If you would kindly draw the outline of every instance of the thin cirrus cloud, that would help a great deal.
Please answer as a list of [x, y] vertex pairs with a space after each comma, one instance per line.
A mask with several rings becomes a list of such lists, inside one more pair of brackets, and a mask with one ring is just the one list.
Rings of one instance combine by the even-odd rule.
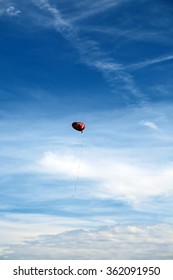
[[[148, 59], [142, 62], [127, 65], [118, 63], [114, 59], [110, 57], [102, 50], [101, 46], [97, 42], [93, 40], [88, 37], [79, 34], [80, 29], [80, 25], [73, 23], [73, 12], [71, 18], [69, 18], [64, 14], [61, 13], [56, 7], [51, 5], [48, 0], [41, 0], [39, 1], [33, 1], [33, 3], [39, 7], [43, 11], [50, 14], [50, 20], [52, 27], [56, 29], [73, 46], [78, 52], [80, 56], [80, 61], [90, 67], [100, 72], [104, 77], [110, 85], [113, 91], [115, 91], [119, 82], [121, 83], [123, 88], [126, 90], [126, 94], [130, 95], [140, 102], [147, 102], [148, 99], [138, 86], [137, 86], [133, 77], [129, 72], [147, 67], [152, 65], [157, 64], [168, 61], [173, 59], [173, 55], [162, 56], [151, 59]], [[115, 9], [129, 1], [124, 1], [120, 3], [120, 1], [109, 1], [107, 4], [104, 0], [102, 6], [101, 3], [92, 4], [95, 8], [90, 10], [94, 13], [98, 13], [108, 8], [113, 5]], [[9, 7], [9, 12], [12, 15], [16, 15], [21, 11], [19, 11], [13, 7]], [[81, 3], [76, 5], [80, 11], [81, 7]], [[47, 15], [46, 20], [42, 19], [43, 26], [47, 21]], [[85, 11], [81, 10], [84, 11], [79, 15], [85, 15]]]
[[144, 68], [152, 65], [157, 64], [168, 61], [173, 60], [173, 55], [166, 55], [168, 56], [156, 57], [158, 58], [149, 59], [145, 61], [133, 64], [132, 65], [128, 65], [126, 68], [130, 70], [135, 70]]
[[[80, 56], [80, 61], [85, 64], [91, 68], [95, 69], [100, 72], [104, 76], [105, 80], [109, 83], [113, 91], [117, 92], [116, 91], [118, 83], [121, 83], [121, 85], [129, 96], [136, 98], [139, 103], [143, 104], [148, 102], [148, 98], [136, 84], [135, 80], [130, 72], [136, 70], [140, 69], [172, 60], [173, 56], [169, 55], [161, 56], [136, 63], [127, 65], [120, 63], [116, 62], [115, 58], [113, 58], [105, 53], [98, 42], [93, 40], [88, 37], [81, 35], [80, 29], [80, 25], [79, 25], [73, 21], [73, 13], [70, 19], [59, 12], [60, 11], [49, 3], [50, 2], [46, 0], [41, 1], [36, 3], [40, 9], [50, 13], [49, 14], [53, 17], [52, 18], [54, 28], [64, 36], [73, 46], [78, 52]], [[90, 5], [95, 7], [93, 8], [91, 14], [96, 14], [101, 12], [113, 5], [115, 9], [129, 1], [124, 1], [120, 3], [120, 1], [114, 2], [110, 1], [106, 4], [103, 0], [103, 6], [101, 2]], [[82, 20], [82, 15], [90, 16], [90, 9], [89, 12], [82, 11], [79, 16]], [[81, 8], [81, 5], [78, 6]], [[142, 34], [139, 36], [143, 36]]]
[[105, 12], [110, 9], [115, 8], [120, 5], [125, 4], [123, 3], [128, 2], [132, 0], [122, 0], [124, 1], [119, 0], [113, 1], [115, 0], [102, 0], [98, 2], [90, 1], [91, 0], [83, 2], [77, 1], [79, 2], [75, 3], [75, 7], [76, 7], [81, 11], [82, 9], [82, 14], [80, 11], [75, 17], [75, 15], [71, 18], [71, 22], [73, 23], [82, 20], [87, 19], [98, 14], [104, 13]]
[[[77, 27], [69, 20], [62, 16], [59, 10], [51, 5], [48, 0], [44, 0], [34, 3], [42, 10], [49, 13], [52, 17], [52, 23], [55, 29], [62, 34], [62, 36], [68, 40], [72, 44], [75, 49], [77, 49], [80, 56], [80, 61], [90, 67], [102, 73], [106, 80], [110, 83], [111, 87], [115, 89], [118, 81], [120, 81], [131, 95], [136, 97], [140, 102], [145, 102], [145, 96], [138, 87], [137, 87], [133, 78], [125, 69], [124, 67], [117, 63], [112, 58], [107, 56], [102, 50], [97, 42], [85, 36], [81, 36], [78, 32], [79, 26]], [[115, 6], [120, 3], [118, 2]], [[111, 3], [112, 6], [112, 0]], [[114, 65], [114, 67], [111, 66]]]

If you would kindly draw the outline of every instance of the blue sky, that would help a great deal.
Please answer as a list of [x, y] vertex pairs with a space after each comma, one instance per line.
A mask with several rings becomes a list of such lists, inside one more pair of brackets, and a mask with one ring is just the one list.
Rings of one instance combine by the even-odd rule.
[[[173, 25], [173, 5], [171, 0], [98, 0], [94, 1], [40, 0], [18, 1], [0, 0], [0, 172], [0, 259], [173, 259], [173, 212], [172, 208], [173, 198], [173, 131], [172, 127], [173, 117], [173, 84], [172, 80], [173, 68], [173, 41], [172, 37]], [[71, 128], [72, 121], [84, 121], [87, 127], [82, 135]], [[75, 185], [79, 173], [76, 191]]]

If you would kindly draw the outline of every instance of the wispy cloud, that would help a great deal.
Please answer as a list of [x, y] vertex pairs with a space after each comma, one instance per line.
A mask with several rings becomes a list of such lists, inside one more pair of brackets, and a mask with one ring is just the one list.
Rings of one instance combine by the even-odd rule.
[[41, 10], [44, 10], [48, 12], [53, 16], [54, 22], [54, 27], [56, 27], [60, 32], [62, 27], [63, 29], [64, 31], [64, 28], [70, 28], [70, 26], [68, 22], [66, 21], [68, 20], [63, 19], [63, 18], [59, 10], [56, 8], [50, 5], [48, 1], [46, 0], [40, 0], [38, 1], [34, 1], [35, 4], [38, 5]]
[[3, 16], [1, 15], [5, 16], [14, 17], [19, 16], [19, 15], [21, 12], [21, 10], [12, 5], [11, 6], [11, 2], [7, 0], [8, 1], [2, 1], [2, 4], [0, 1], [0, 15]]
[[140, 124], [155, 130], [159, 130], [158, 129], [157, 125], [153, 122], [151, 121], [146, 121], [148, 120], [144, 121], [141, 121]]
[[73, 16], [71, 20], [73, 22], [74, 22], [86, 19], [96, 15], [99, 14], [106, 12], [110, 9], [116, 8], [116, 7], [120, 5], [120, 6], [126, 2], [132, 1], [130, 0], [108, 0], [94, 1], [96, 2], [89, 0], [85, 1], [83, 1], [81, 2], [79, 1], [74, 5], [81, 9], [77, 16]]
[[110, 39], [117, 38], [117, 40], [125, 39], [127, 43], [130, 41], [134, 43], [135, 42], [155, 42], [159, 43], [163, 42], [166, 44], [172, 44], [172, 38], [170, 38], [169, 33], [170, 35], [169, 31], [165, 32], [160, 32], [154, 29], [149, 30], [145, 31], [147, 30], [145, 28], [141, 28], [135, 29], [133, 26], [129, 27], [131, 28], [122, 26], [114, 27], [107, 26], [106, 24], [103, 26], [92, 25], [90, 26], [89, 24], [85, 26], [80, 27], [85, 31], [88, 31], [92, 33], [97, 33], [95, 34], [101, 33], [103, 37], [103, 38]]
[[152, 65], [157, 64], [171, 60], [173, 60], [173, 55], [166, 55], [168, 56], [163, 56], [151, 59], [148, 59], [145, 61], [133, 64], [126, 66], [127, 69], [131, 70], [135, 70], [147, 67]]
[[[102, 50], [97, 42], [85, 36], [79, 35], [80, 26], [77, 26], [73, 25], [72, 21], [65, 19], [57, 8], [51, 6], [47, 0], [41, 0], [38, 2], [36, 2], [40, 9], [45, 11], [49, 13], [52, 17], [52, 24], [57, 31], [61, 33], [63, 37], [67, 39], [73, 46], [76, 50], [77, 49], [80, 56], [80, 62], [85, 64], [90, 67], [102, 73], [105, 78], [110, 84], [114, 91], [117, 86], [118, 81], [122, 84], [129, 94], [135, 97], [140, 102], [145, 102], [145, 97], [143, 93], [138, 89], [132, 76], [126, 70], [123, 66], [117, 63]], [[109, 4], [113, 5], [113, 1], [110, 1]], [[119, 4], [119, 1], [114, 3]], [[106, 1], [105, 3], [106, 7], [107, 7]]]
[[12, 16], [18, 16], [21, 12], [21, 11], [16, 9], [14, 6], [9, 6], [11, 7], [8, 7], [6, 11], [7, 11], [7, 15]]

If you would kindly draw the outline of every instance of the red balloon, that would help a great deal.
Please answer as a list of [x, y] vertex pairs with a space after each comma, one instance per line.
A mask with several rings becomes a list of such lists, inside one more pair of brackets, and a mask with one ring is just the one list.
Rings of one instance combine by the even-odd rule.
[[85, 124], [82, 122], [73, 122], [72, 125], [73, 128], [78, 131], [83, 132], [83, 131], [85, 128]]

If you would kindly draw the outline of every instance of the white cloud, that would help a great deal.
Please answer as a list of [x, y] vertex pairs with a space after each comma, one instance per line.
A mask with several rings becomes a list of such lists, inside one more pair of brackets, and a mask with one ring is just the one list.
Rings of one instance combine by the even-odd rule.
[[[148, 167], [130, 163], [127, 159], [121, 159], [110, 157], [101, 156], [102, 150], [87, 155], [87, 159], [83, 157], [79, 175], [83, 179], [88, 179], [97, 182], [97, 186], [93, 191], [92, 195], [100, 198], [107, 197], [114, 199], [118, 199], [131, 204], [135, 207], [137, 207], [149, 199], [155, 197], [173, 194], [173, 166], [169, 165], [164, 167], [155, 166], [155, 167], [148, 166]], [[74, 154], [64, 155], [52, 153], [47, 153], [41, 158], [37, 169], [47, 174], [53, 174], [67, 178], [78, 176], [77, 175], [79, 160]], [[108, 154], [112, 154], [110, 150]], [[89, 191], [86, 195], [90, 195]]]
[[164, 170], [153, 170], [142, 168], [137, 166], [133, 166], [125, 164], [116, 164], [110, 173], [110, 175], [106, 177], [104, 188], [101, 190], [112, 197], [119, 198], [131, 204], [136, 208], [143, 208], [143, 203], [149, 199], [160, 196], [169, 195], [173, 194], [173, 166], [168, 167]]
[[[76, 156], [73, 154], [57, 154], [52, 152], [49, 152], [45, 153], [38, 163], [38, 167], [40, 170], [40, 171], [51, 174], [61, 174], [65, 176], [67, 178], [71, 178], [71, 176], [73, 177], [77, 175], [77, 171], [79, 167], [80, 161], [80, 159]], [[84, 162], [82, 165], [81, 176], [86, 176], [86, 174], [91, 174], [90, 171], [91, 171]]]
[[77, 259], [120, 259], [149, 259], [173, 259], [173, 234], [172, 236], [173, 226], [168, 224], [146, 225], [130, 224], [132, 225], [117, 225], [110, 227], [104, 227], [93, 230], [81, 230], [67, 231], [60, 234], [52, 235], [43, 235], [31, 240], [26, 241], [21, 244], [19, 243], [15, 245], [8, 245], [8, 249], [4, 247], [0, 255], [0, 259]]
[[140, 124], [144, 126], [148, 127], [154, 130], [158, 130], [158, 128], [157, 126], [154, 122], [150, 121], [146, 121], [148, 120], [144, 121], [141, 121]]
[[21, 11], [16, 9], [14, 6], [9, 6], [11, 7], [8, 7], [6, 11], [7, 13], [7, 15], [12, 16], [18, 16], [21, 12]]

